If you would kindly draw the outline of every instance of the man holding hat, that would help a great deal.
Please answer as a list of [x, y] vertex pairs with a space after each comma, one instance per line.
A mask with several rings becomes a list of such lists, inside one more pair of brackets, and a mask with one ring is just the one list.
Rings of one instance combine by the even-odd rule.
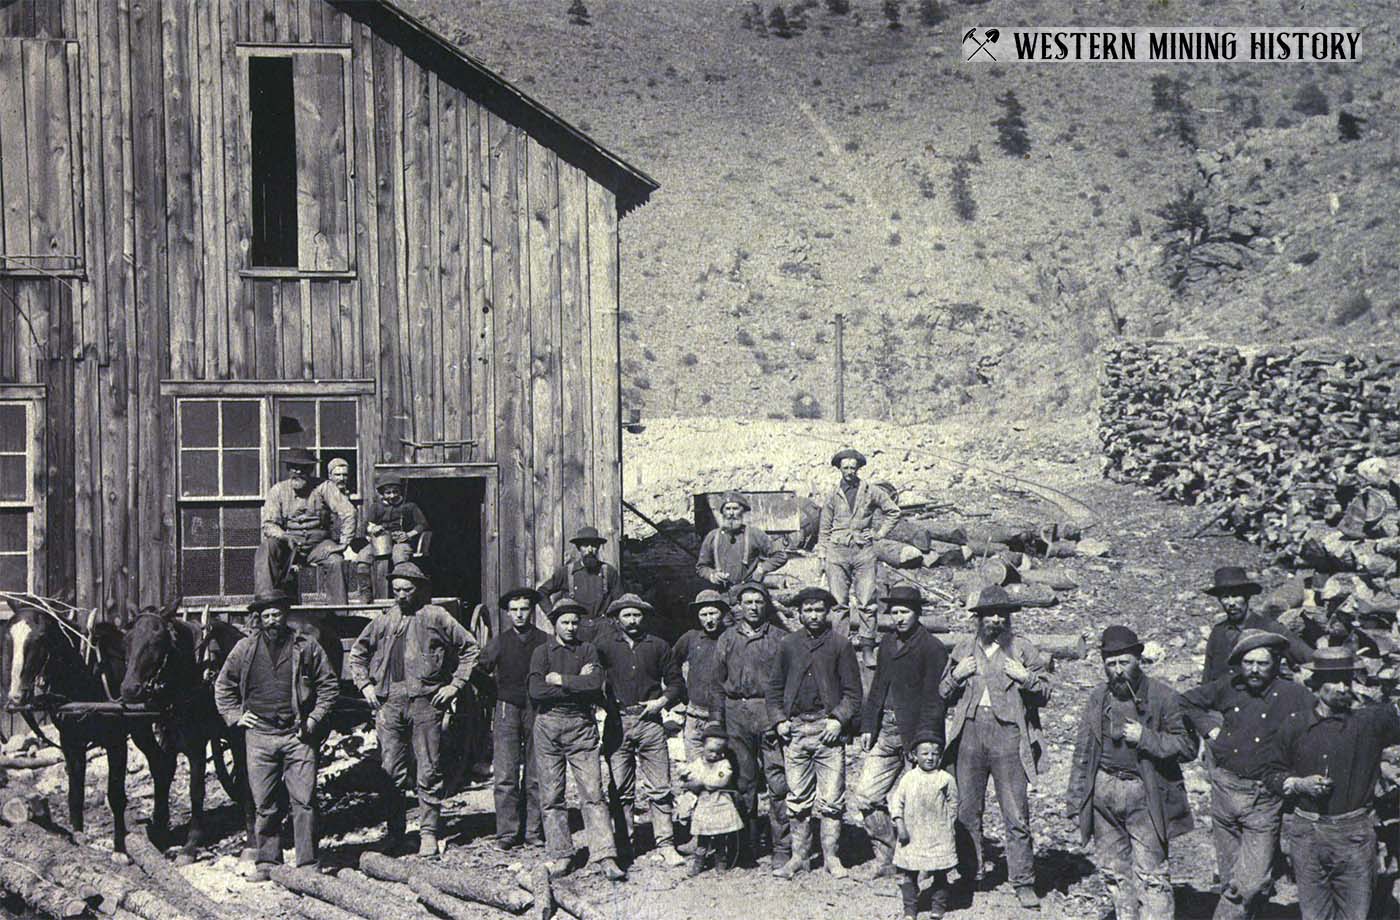
[[315, 455], [304, 448], [292, 448], [284, 452], [283, 462], [288, 471], [288, 478], [273, 485], [265, 497], [261, 513], [261, 541], [255, 556], [254, 581], [256, 593], [268, 594], [275, 588], [287, 589], [296, 565], [311, 564], [327, 567], [327, 594], [331, 603], [345, 603], [346, 587], [342, 571], [343, 553], [355, 536], [357, 511], [343, 492], [331, 481], [315, 482], [312, 475], [317, 463]]
[[896, 835], [885, 804], [914, 749], [914, 739], [922, 734], [935, 738], [942, 748], [946, 708], [939, 687], [948, 657], [943, 645], [919, 623], [924, 601], [918, 587], [901, 585], [892, 587], [882, 601], [894, 630], [884, 636], [879, 647], [872, 686], [864, 701], [861, 718], [861, 748], [866, 753], [856, 792], [856, 802], [875, 853], [870, 876], [875, 878], [896, 875], [893, 863]]
[[647, 792], [656, 853], [670, 866], [684, 865], [685, 860], [674, 847], [670, 769], [666, 732], [662, 725], [662, 711], [678, 701], [682, 691], [679, 665], [674, 663], [669, 643], [647, 632], [645, 618], [654, 612], [653, 606], [635, 594], [626, 593], [611, 604], [607, 616], [616, 618], [618, 629], [603, 631], [594, 639], [604, 671], [609, 707], [621, 716], [621, 735], [615, 750], [608, 751], [609, 767], [617, 797], [622, 834], [620, 844], [632, 850], [633, 815], [637, 786], [637, 774], [639, 769]]
[[1142, 643], [1129, 627], [1111, 624], [1102, 634], [1100, 651], [1107, 680], [1092, 691], [1079, 723], [1067, 799], [1067, 817], [1078, 823], [1083, 843], [1094, 840], [1096, 859], [1120, 920], [1173, 920], [1174, 900], [1168, 864], [1168, 841], [1193, 829], [1181, 766], [1196, 756], [1199, 740], [1185, 723], [1176, 692], [1164, 683], [1148, 677], [1141, 670]]
[[[394, 568], [389, 581], [395, 602], [383, 613], [368, 623], [354, 642], [349, 657], [349, 673], [376, 715], [376, 732], [382, 765], [390, 784], [386, 806], [389, 848], [400, 847], [405, 830], [405, 793], [415, 788], [419, 804], [420, 856], [437, 856], [444, 780], [440, 757], [444, 711], [466, 684], [480, 654], [478, 642], [445, 608], [431, 603], [430, 580], [414, 563], [403, 563]], [[408, 769], [410, 752], [416, 764], [416, 777], [411, 780]]]
[[313, 866], [317, 864], [314, 798], [315, 794], [317, 749], [324, 736], [322, 726], [338, 695], [338, 680], [319, 643], [288, 627], [287, 616], [292, 600], [285, 590], [277, 589], [257, 595], [248, 609], [257, 615], [261, 628], [238, 642], [231, 651], [215, 682], [215, 704], [221, 716], [230, 726], [244, 727], [249, 785], [255, 811], [256, 866], [253, 879], [266, 882], [271, 867], [282, 862], [280, 831], [284, 819], [280, 792], [284, 790], [291, 810], [297, 866]]
[[699, 577], [721, 589], [727, 590], [739, 584], [751, 581], [761, 582], [764, 576], [782, 567], [787, 558], [786, 552], [776, 546], [766, 532], [745, 523], [744, 516], [751, 508], [741, 492], [729, 491], [722, 498], [720, 525], [705, 535], [700, 548], [696, 568]]
[[680, 670], [685, 698], [685, 724], [683, 732], [687, 761], [692, 760], [702, 755], [704, 727], [712, 720], [711, 701], [715, 693], [714, 674], [714, 659], [718, 641], [725, 628], [725, 620], [732, 608], [721, 593], [713, 589], [705, 589], [698, 593], [688, 608], [699, 625], [680, 636], [672, 649], [672, 660]]
[[953, 711], [948, 727], [949, 756], [954, 760], [959, 791], [959, 822], [966, 838], [961, 843], [960, 876], [970, 881], [983, 871], [982, 822], [988, 778], [994, 782], [1006, 829], [1005, 848], [1009, 879], [1022, 906], [1032, 910], [1039, 906], [1034, 873], [1034, 845], [1030, 826], [1028, 788], [1030, 777], [1036, 775], [1042, 751], [1040, 709], [1048, 703], [1052, 692], [1046, 658], [1032, 643], [1012, 631], [1011, 615], [1021, 607], [1002, 587], [993, 585], [972, 592], [967, 607], [978, 620], [976, 635], [960, 641], [950, 652], [940, 689]]
[[1280, 834], [1283, 799], [1265, 784], [1271, 765], [1278, 761], [1280, 733], [1304, 722], [1314, 705], [1314, 695], [1302, 685], [1279, 678], [1279, 668], [1289, 640], [1270, 631], [1250, 628], [1241, 634], [1227, 661], [1228, 675], [1182, 694], [1182, 704], [1187, 720], [1199, 730], [1211, 725], [1206, 736], [1212, 758], [1212, 826], [1222, 892], [1214, 915], [1217, 920], [1254, 917], [1267, 900], [1272, 880], [1271, 869]]
[[1247, 630], [1263, 630], [1274, 633], [1284, 638], [1288, 656], [1296, 666], [1306, 660], [1311, 650], [1306, 644], [1292, 636], [1285, 627], [1266, 615], [1249, 611], [1250, 599], [1262, 591], [1262, 586], [1248, 577], [1242, 567], [1228, 566], [1215, 569], [1212, 584], [1204, 588], [1204, 592], [1217, 598], [1226, 618], [1214, 626], [1207, 641], [1202, 683], [1206, 684], [1226, 676], [1230, 670], [1229, 658], [1242, 633]]
[[843, 635], [849, 635], [864, 659], [872, 659], [878, 636], [873, 607], [878, 563], [874, 543], [884, 538], [899, 520], [900, 509], [884, 489], [871, 486], [859, 478], [859, 471], [866, 463], [866, 457], [857, 450], [847, 448], [835, 453], [830, 463], [840, 471], [840, 481], [822, 504], [816, 552], [825, 570], [828, 584], [840, 611], [837, 628]]
[[534, 650], [530, 664], [529, 695], [536, 709], [534, 739], [549, 872], [555, 878], [571, 872], [575, 854], [565, 798], [566, 768], [573, 776], [591, 857], [596, 860], [607, 878], [618, 882], [627, 877], [616, 861], [616, 849], [602, 792], [600, 741], [594, 709], [603, 704], [604, 671], [595, 645], [579, 638], [580, 625], [587, 610], [577, 601], [565, 596], [550, 611], [554, 635]]
[[492, 680], [496, 702], [492, 720], [494, 794], [496, 817], [496, 840], [501, 849], [508, 850], [521, 843], [523, 815], [523, 838], [530, 846], [543, 843], [538, 781], [533, 748], [534, 710], [528, 698], [529, 668], [534, 651], [549, 637], [533, 624], [535, 608], [540, 600], [538, 593], [529, 587], [519, 587], [505, 593], [499, 600], [499, 609], [505, 614], [503, 628], [486, 643], [477, 670]]
[[788, 788], [783, 758], [783, 746], [765, 704], [771, 671], [787, 632], [774, 621], [774, 607], [766, 586], [750, 582], [735, 589], [738, 622], [717, 639], [713, 662], [713, 691], [709, 706], [713, 719], [726, 728], [735, 763], [740, 804], [746, 828], [739, 836], [739, 861], [750, 864], [759, 849], [758, 791], [760, 766], [769, 797], [769, 828], [772, 845], [772, 863], [775, 868], [786, 864], [790, 852], [787, 801]]
[[845, 797], [845, 735], [857, 716], [861, 698], [859, 667], [851, 644], [831, 629], [830, 615], [837, 599], [825, 589], [810, 586], [797, 593], [790, 603], [798, 608], [803, 630], [784, 637], [771, 671], [767, 696], [768, 713], [785, 745], [785, 766], [788, 789], [787, 806], [791, 821], [792, 855], [786, 864], [773, 871], [776, 877], [789, 878], [806, 868], [811, 839], [810, 818], [814, 810], [819, 819], [821, 849], [826, 870], [838, 879], [848, 875], [837, 854]]
[[1393, 702], [1356, 707], [1353, 682], [1360, 669], [1351, 650], [1340, 648], [1319, 648], [1309, 661], [1307, 685], [1317, 696], [1313, 708], [1288, 724], [1279, 733], [1280, 758], [1266, 778], [1267, 786], [1295, 803], [1294, 816], [1290, 826], [1289, 850], [1303, 920], [1364, 920], [1369, 917], [1377, 864], [1375, 790], [1381, 774], [1382, 749], [1400, 743], [1400, 713]]
[[542, 607], [547, 613], [556, 596], [562, 595], [578, 601], [585, 609], [582, 638], [591, 641], [597, 628], [606, 621], [605, 616], [608, 608], [621, 592], [621, 575], [614, 566], [600, 558], [600, 549], [607, 541], [593, 526], [582, 526], [570, 541], [577, 551], [576, 559], [567, 560], [536, 588], [543, 598]]

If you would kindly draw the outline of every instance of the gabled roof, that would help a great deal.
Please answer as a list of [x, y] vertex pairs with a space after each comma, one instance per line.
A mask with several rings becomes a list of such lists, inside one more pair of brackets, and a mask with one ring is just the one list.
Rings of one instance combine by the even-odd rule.
[[619, 217], [645, 203], [659, 185], [655, 180], [596, 143], [592, 139], [402, 9], [387, 0], [327, 0], [345, 14], [370, 26], [373, 30], [505, 120], [522, 128], [535, 139], [615, 194]]

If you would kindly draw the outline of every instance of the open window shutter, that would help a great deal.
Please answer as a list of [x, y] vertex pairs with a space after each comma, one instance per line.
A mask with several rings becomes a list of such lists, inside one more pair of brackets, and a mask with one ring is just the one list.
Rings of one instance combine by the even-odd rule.
[[74, 129], [77, 122], [77, 43], [60, 40], [34, 39], [0, 39], [0, 121], [0, 260], [0, 269], [15, 271], [34, 270], [71, 270], [81, 266], [75, 167], [78, 147]]
[[295, 54], [293, 83], [296, 100], [296, 179], [298, 244], [298, 268], [303, 271], [348, 271], [351, 267], [348, 141], [345, 95], [345, 57], [337, 52]]

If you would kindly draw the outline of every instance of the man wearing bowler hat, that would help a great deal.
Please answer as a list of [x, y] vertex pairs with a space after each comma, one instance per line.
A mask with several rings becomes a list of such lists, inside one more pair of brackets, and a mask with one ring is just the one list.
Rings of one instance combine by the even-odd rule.
[[744, 517], [751, 509], [749, 503], [740, 492], [730, 491], [723, 496], [720, 525], [705, 535], [699, 551], [696, 570], [701, 578], [722, 590], [728, 590], [739, 584], [751, 581], [761, 582], [764, 576], [782, 567], [787, 558], [785, 551], [775, 545], [766, 532], [745, 523]]
[[1307, 685], [1318, 697], [1311, 710], [1282, 729], [1279, 739], [1280, 759], [1266, 779], [1268, 786], [1294, 803], [1294, 816], [1290, 825], [1289, 848], [1303, 920], [1364, 920], [1369, 917], [1377, 864], [1375, 796], [1383, 748], [1400, 743], [1400, 715], [1393, 701], [1357, 707], [1353, 682], [1361, 670], [1350, 648], [1318, 648], [1307, 666]]
[[1100, 650], [1107, 680], [1092, 691], [1080, 719], [1067, 798], [1067, 816], [1078, 824], [1084, 844], [1094, 841], [1096, 862], [1114, 903], [1118, 920], [1173, 920], [1174, 900], [1168, 865], [1168, 841], [1193, 829], [1181, 765], [1195, 758], [1200, 742], [1185, 722], [1176, 692], [1164, 683], [1147, 677], [1141, 670], [1142, 643], [1129, 627], [1113, 624], [1103, 631]]
[[1284, 646], [1288, 657], [1295, 666], [1306, 661], [1311, 649], [1302, 641], [1293, 637], [1285, 627], [1266, 615], [1249, 611], [1250, 599], [1262, 591], [1262, 585], [1248, 577], [1243, 568], [1234, 565], [1215, 569], [1212, 583], [1203, 590], [1216, 598], [1225, 614], [1225, 619], [1214, 626], [1207, 641], [1202, 683], [1209, 683], [1227, 675], [1230, 669], [1229, 658], [1242, 632], [1250, 629], [1263, 630], [1274, 633], [1288, 640]]
[[542, 608], [546, 613], [558, 595], [567, 596], [584, 606], [582, 639], [591, 641], [600, 625], [607, 622], [606, 613], [610, 605], [622, 592], [620, 574], [616, 568], [600, 558], [601, 547], [608, 542], [593, 526], [582, 526], [570, 541], [576, 550], [576, 558], [567, 560], [536, 588], [542, 598]]
[[[414, 563], [401, 563], [392, 571], [389, 582], [395, 603], [366, 625], [352, 646], [348, 665], [352, 680], [376, 714], [376, 731], [382, 766], [390, 785], [386, 797], [388, 845], [391, 850], [401, 846], [405, 830], [405, 793], [415, 789], [419, 805], [420, 856], [437, 857], [445, 776], [440, 761], [443, 712], [467, 683], [479, 657], [479, 644], [445, 608], [431, 603], [430, 580]], [[416, 777], [409, 777], [410, 753], [416, 765]]]
[[1011, 617], [1021, 607], [1002, 587], [993, 585], [972, 592], [967, 607], [978, 620], [977, 632], [952, 648], [940, 688], [944, 698], [953, 709], [947, 728], [949, 756], [955, 764], [959, 792], [960, 876], [969, 881], [989, 871], [983, 860], [982, 821], [988, 778], [994, 782], [1006, 829], [1005, 849], [1009, 879], [1023, 908], [1039, 908], [1034, 871], [1034, 844], [1030, 825], [1028, 783], [1036, 775], [1042, 751], [1040, 709], [1050, 701], [1051, 687], [1046, 657], [1029, 641], [1013, 632]]
[[884, 489], [871, 486], [859, 478], [859, 470], [866, 465], [866, 457], [856, 449], [846, 448], [833, 455], [830, 463], [840, 471], [840, 480], [822, 504], [816, 552], [825, 569], [828, 585], [837, 602], [838, 614], [837, 631], [850, 638], [867, 668], [872, 667], [878, 635], [873, 607], [878, 563], [874, 544], [886, 536], [900, 518], [899, 508]]
[[942, 748], [946, 707], [939, 688], [947, 660], [946, 648], [919, 621], [924, 601], [918, 587], [901, 585], [890, 588], [882, 602], [894, 629], [884, 636], [879, 647], [872, 685], [864, 701], [861, 718], [861, 746], [865, 757], [855, 797], [875, 854], [868, 877], [883, 877], [897, 874], [892, 862], [896, 839], [886, 803], [913, 752], [915, 737], [934, 737]]
[[1241, 634], [1227, 661], [1230, 671], [1223, 677], [1182, 694], [1182, 706], [1188, 722], [1207, 736], [1212, 762], [1212, 826], [1222, 893], [1215, 911], [1215, 920], [1234, 920], [1256, 916], [1267, 901], [1272, 885], [1272, 867], [1279, 840], [1283, 804], [1281, 796], [1265, 782], [1278, 758], [1280, 733], [1304, 722], [1316, 701], [1307, 687], [1279, 677], [1279, 668], [1289, 640], [1270, 631], [1250, 628]]
[[766, 702], [769, 715], [785, 745], [785, 769], [788, 788], [787, 805], [791, 823], [792, 855], [786, 864], [773, 871], [779, 878], [788, 878], [805, 869], [811, 841], [811, 818], [814, 811], [819, 820], [821, 852], [826, 870], [837, 879], [848, 875], [837, 854], [845, 797], [845, 738], [858, 714], [861, 698], [859, 667], [851, 644], [831, 629], [831, 613], [837, 599], [825, 589], [810, 586], [799, 591], [790, 604], [798, 608], [803, 629], [784, 638], [772, 666]]
[[306, 448], [292, 448], [284, 452], [283, 464], [287, 467], [287, 478], [273, 485], [265, 497], [261, 512], [261, 541], [255, 555], [254, 580], [256, 593], [267, 594], [275, 588], [294, 590], [291, 584], [296, 565], [309, 564], [327, 567], [327, 594], [331, 603], [345, 603], [346, 587], [343, 572], [344, 552], [355, 537], [357, 511], [343, 492], [330, 480], [315, 482], [313, 475], [317, 462], [316, 457]]
[[492, 767], [496, 818], [496, 840], [501, 849], [508, 850], [522, 842], [535, 845], [544, 843], [539, 800], [538, 777], [533, 754], [534, 710], [528, 698], [528, 679], [532, 654], [549, 636], [533, 625], [534, 611], [540, 600], [538, 593], [529, 587], [518, 587], [499, 597], [499, 609], [504, 615], [502, 629], [488, 641], [481, 656], [477, 672], [489, 678], [494, 685], [495, 704], [492, 723], [493, 749]]

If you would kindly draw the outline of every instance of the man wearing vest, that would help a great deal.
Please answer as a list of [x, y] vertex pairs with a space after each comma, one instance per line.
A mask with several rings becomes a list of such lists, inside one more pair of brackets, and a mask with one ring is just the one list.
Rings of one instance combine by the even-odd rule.
[[338, 680], [319, 644], [286, 626], [291, 597], [281, 589], [258, 595], [248, 609], [259, 616], [262, 629], [236, 643], [215, 681], [215, 702], [220, 715], [229, 725], [245, 728], [249, 785], [256, 813], [255, 834], [257, 852], [254, 880], [267, 881], [271, 867], [282, 862], [280, 831], [283, 821], [279, 791], [285, 789], [292, 817], [297, 866], [316, 866], [315, 792], [317, 747], [324, 735], [323, 724], [338, 695]]
[[536, 588], [543, 599], [542, 608], [547, 614], [555, 598], [561, 595], [579, 602], [584, 608], [581, 638], [586, 641], [592, 641], [598, 628], [611, 623], [606, 616], [608, 608], [621, 592], [621, 576], [616, 568], [600, 558], [601, 547], [608, 542], [593, 526], [583, 526], [570, 541], [577, 551], [577, 559], [567, 561]]
[[[437, 856], [444, 778], [440, 757], [443, 712], [468, 681], [479, 656], [478, 642], [442, 607], [431, 603], [430, 580], [414, 563], [403, 563], [393, 570], [390, 581], [394, 602], [384, 613], [369, 622], [354, 643], [349, 658], [350, 677], [376, 713], [376, 731], [382, 765], [391, 786], [386, 800], [388, 849], [401, 848], [405, 829], [405, 792], [416, 789], [419, 806], [420, 856]], [[408, 767], [410, 752], [416, 764], [416, 778], [410, 779]]]
[[1009, 879], [1023, 908], [1038, 909], [1039, 899], [1035, 889], [1034, 848], [1030, 825], [1028, 783], [1037, 773], [1042, 750], [1040, 712], [1051, 696], [1050, 677], [1045, 657], [1031, 642], [1012, 632], [1011, 615], [1021, 607], [1001, 586], [990, 586], [974, 591], [967, 607], [979, 620], [976, 634], [959, 642], [951, 651], [940, 689], [953, 711], [947, 728], [949, 756], [955, 764], [959, 792], [960, 876], [969, 881], [988, 871], [983, 862], [982, 821], [988, 779], [993, 780], [1006, 828], [1005, 848]]
[[871, 679], [878, 634], [873, 607], [878, 563], [874, 543], [884, 538], [899, 520], [899, 508], [883, 489], [871, 486], [859, 478], [859, 470], [866, 465], [866, 457], [857, 450], [847, 448], [835, 453], [830, 463], [840, 471], [841, 479], [822, 504], [816, 552], [824, 567], [829, 587], [837, 602], [836, 630], [849, 637], [861, 658], [863, 686]]
[[345, 603], [346, 588], [343, 570], [344, 552], [355, 537], [357, 511], [343, 492], [331, 481], [314, 482], [312, 477], [317, 461], [311, 452], [303, 448], [293, 448], [285, 452], [284, 464], [288, 469], [288, 478], [275, 484], [266, 495], [261, 513], [261, 542], [255, 555], [254, 572], [255, 591], [264, 595], [276, 588], [289, 589], [295, 567], [303, 563], [326, 567], [327, 594], [331, 603]]
[[722, 499], [720, 525], [705, 535], [699, 551], [696, 569], [698, 576], [722, 590], [730, 590], [735, 586], [749, 581], [762, 582], [764, 576], [782, 567], [787, 558], [786, 553], [775, 545], [766, 532], [745, 523], [744, 515], [752, 509], [741, 493], [730, 491]]

